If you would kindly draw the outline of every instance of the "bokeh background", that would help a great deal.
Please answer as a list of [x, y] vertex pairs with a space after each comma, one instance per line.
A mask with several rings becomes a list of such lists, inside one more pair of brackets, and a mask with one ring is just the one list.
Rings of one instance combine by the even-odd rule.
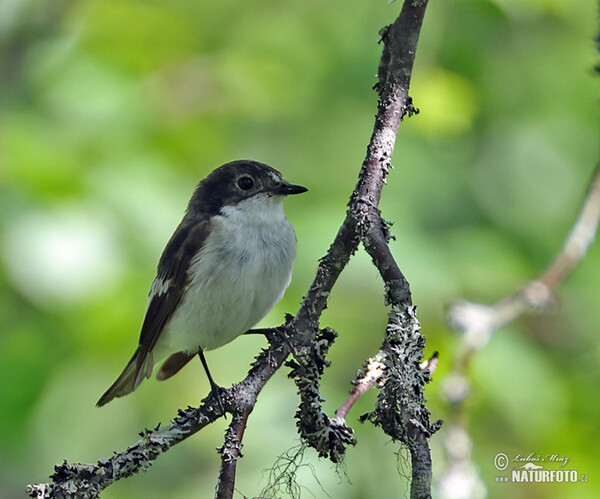
[[[311, 191], [287, 202], [287, 214], [298, 232], [298, 256], [293, 281], [284, 299], [263, 322], [264, 326], [281, 324], [285, 312], [295, 313], [321, 258], [336, 233], [365, 152], [376, 109], [375, 78], [380, 50], [377, 31], [396, 17], [400, 2], [274, 0], [203, 2], [188, 0], [0, 0], [0, 497], [24, 497], [26, 483], [45, 481], [56, 462], [93, 462], [135, 442], [140, 429], [169, 421], [180, 407], [197, 404], [210, 389], [198, 361], [167, 382], [146, 381], [136, 393], [98, 410], [93, 404], [117, 376], [136, 346], [147, 293], [162, 249], [179, 220], [196, 182], [217, 166], [232, 159], [251, 158], [267, 162]], [[421, 113], [401, 125], [391, 174], [381, 204], [385, 218], [395, 221], [393, 250], [412, 287], [430, 353], [440, 351], [440, 365], [427, 391], [433, 419], [448, 417], [441, 386], [452, 365], [459, 337], [444, 325], [444, 305], [460, 297], [491, 304], [541, 271], [558, 249], [576, 214], [599, 153], [599, 80], [594, 76], [597, 5], [587, 0], [432, 0], [422, 32], [411, 93]], [[552, 310], [529, 316], [502, 329], [474, 360], [471, 372], [473, 390], [466, 406], [475, 466], [490, 497], [596, 497], [600, 496], [599, 401], [600, 251], [596, 246], [560, 290]], [[386, 321], [381, 282], [365, 254], [358, 253], [338, 282], [321, 323], [340, 332], [322, 385], [329, 414], [341, 404], [362, 361], [377, 351]], [[305, 497], [379, 498], [408, 496], [406, 454], [378, 430], [356, 421], [374, 402], [376, 392], [366, 394], [348, 416], [360, 443], [348, 452], [344, 476], [309, 451], [298, 477]], [[102, 494], [107, 499], [212, 497], [219, 463], [217, 454], [227, 422], [220, 421], [163, 455], [148, 472], [117, 483]], [[276, 457], [297, 444], [294, 418], [297, 396], [284, 368], [266, 387], [250, 420], [237, 482], [239, 497], [259, 495]], [[588, 484], [515, 485], [494, 483], [493, 457], [499, 453], [555, 453], [569, 457], [569, 468], [590, 476]], [[224, 386], [242, 378], [265, 339], [244, 336], [207, 356], [215, 378]], [[436, 475], [445, 467], [444, 429], [431, 440]]]

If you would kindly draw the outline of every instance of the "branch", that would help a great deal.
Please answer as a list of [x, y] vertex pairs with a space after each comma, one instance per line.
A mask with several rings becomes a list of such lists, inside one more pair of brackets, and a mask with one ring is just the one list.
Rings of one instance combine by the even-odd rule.
[[[429, 413], [424, 405], [423, 387], [429, 380], [430, 370], [419, 368], [426, 339], [420, 334], [408, 284], [388, 248], [388, 225], [381, 217], [377, 207], [388, 171], [399, 124], [404, 117], [415, 112], [408, 94], [414, 58], [427, 0], [405, 0], [398, 20], [381, 32], [384, 47], [379, 70], [379, 80], [376, 86], [380, 98], [373, 132], [355, 189], [351, 196], [346, 217], [327, 253], [320, 261], [313, 281], [296, 315], [287, 318], [286, 324], [266, 333], [271, 345], [260, 353], [245, 379], [221, 393], [224, 410], [232, 415], [232, 422], [227, 430], [224, 445], [220, 450], [222, 461], [216, 497], [233, 497], [236, 464], [241, 452], [242, 437], [250, 414], [263, 387], [291, 353], [294, 359], [288, 362], [301, 399], [296, 416], [301, 437], [320, 454], [336, 462], [342, 458], [348, 444], [354, 444], [353, 430], [346, 425], [342, 414], [334, 418], [328, 417], [321, 409], [320, 380], [327, 363], [326, 355], [336, 336], [332, 330], [319, 328], [319, 319], [336, 280], [361, 242], [373, 259], [385, 283], [386, 303], [392, 306], [381, 351], [383, 388], [378, 398], [377, 407], [368, 417], [391, 436], [408, 446], [413, 464], [411, 497], [430, 497], [431, 461], [427, 439], [440, 425], [429, 423]], [[92, 465], [60, 465], [52, 477], [53, 483], [28, 486], [31, 497], [97, 497], [98, 493], [116, 480], [148, 468], [159, 455], [221, 416], [218, 403], [209, 396], [199, 408], [182, 411], [168, 426], [145, 432], [140, 440], [126, 451]]]
[[189, 408], [185, 410], [179, 410], [179, 415], [169, 425], [162, 427], [158, 426], [153, 430], [146, 430], [141, 433], [141, 437], [137, 442], [121, 453], [115, 453], [111, 458], [99, 460], [96, 465], [76, 464], [71, 465], [66, 462], [56, 466], [54, 474], [50, 477], [53, 483], [49, 484], [37, 484], [28, 486], [28, 493], [31, 497], [46, 498], [66, 498], [75, 497], [83, 499], [88, 499], [98, 497], [99, 493], [115, 481], [132, 475], [140, 471], [146, 471], [158, 456], [163, 452], [192, 435], [217, 419], [218, 415], [211, 408], [217, 406], [216, 402], [210, 406], [203, 406], [199, 409]]
[[[553, 299], [553, 293], [584, 257], [594, 241], [600, 219], [600, 162], [596, 167], [578, 216], [565, 241], [562, 249], [547, 268], [536, 278], [530, 281], [520, 290], [490, 306], [464, 301], [451, 305], [448, 310], [448, 319], [452, 327], [463, 332], [463, 350], [458, 364], [468, 364], [471, 355], [486, 344], [496, 330], [513, 321], [528, 311], [549, 305]], [[467, 366], [462, 366], [461, 371], [465, 370]]]
[[430, 370], [419, 368], [425, 343], [412, 301], [409, 285], [395, 261], [388, 245], [390, 227], [381, 217], [377, 206], [381, 190], [388, 171], [396, 133], [401, 120], [415, 111], [408, 93], [418, 38], [427, 3], [406, 1], [396, 22], [382, 31], [382, 40], [385, 45], [380, 66], [378, 89], [380, 96], [379, 110], [372, 139], [360, 176], [369, 180], [363, 187], [356, 190], [350, 208], [350, 214], [354, 219], [362, 242], [384, 280], [386, 291], [386, 302], [392, 306], [382, 348], [378, 355], [384, 359], [385, 371], [385, 382], [374, 411], [364, 416], [383, 428], [387, 434], [405, 444], [410, 451], [412, 467], [411, 498], [430, 497], [432, 469], [430, 452], [427, 439], [441, 426], [441, 421], [430, 423], [429, 412], [425, 406], [424, 386], [430, 379]]
[[472, 462], [471, 455], [471, 440], [464, 426], [463, 403], [470, 392], [470, 386], [467, 375], [474, 354], [486, 345], [496, 331], [531, 310], [547, 306], [552, 302], [553, 293], [564, 280], [583, 259], [594, 241], [600, 220], [600, 161], [592, 177], [579, 214], [564, 243], [562, 249], [546, 269], [536, 278], [530, 281], [520, 290], [490, 306], [464, 301], [451, 305], [448, 310], [448, 320], [451, 326], [463, 333], [459, 346], [453, 370], [444, 380], [443, 387], [451, 412], [449, 429], [443, 443], [449, 461], [446, 471], [440, 476], [439, 487], [443, 497], [452, 491], [455, 483], [459, 481], [474, 496], [485, 489]]
[[340, 408], [335, 412], [336, 418], [345, 418], [353, 405], [358, 399], [362, 395], [375, 383], [381, 382], [383, 378], [385, 366], [383, 362], [385, 357], [380, 352], [373, 357], [369, 358], [366, 363], [363, 375], [354, 383], [354, 387], [350, 392], [349, 396]]
[[217, 487], [216, 498], [225, 498], [232, 497], [235, 489], [235, 478], [237, 461], [242, 455], [241, 453], [242, 441], [247, 422], [248, 417], [252, 408], [250, 406], [249, 410], [245, 411], [238, 415], [235, 415], [227, 431], [225, 439], [225, 445], [218, 450], [222, 457], [221, 468], [219, 475]]
[[[158, 457], [162, 453], [199, 431], [222, 416], [219, 404], [211, 393], [199, 407], [180, 410], [178, 416], [166, 426], [143, 431], [140, 440], [121, 453], [115, 453], [111, 458], [99, 460], [95, 465], [64, 463], [55, 467], [55, 473], [50, 477], [53, 483], [28, 485], [28, 493], [31, 497], [44, 498], [67, 498], [74, 497], [88, 499], [98, 497], [100, 492], [117, 480], [148, 469]], [[277, 341], [284, 333], [286, 326], [272, 330], [272, 342], [268, 349], [261, 352], [244, 380], [221, 392], [221, 397], [225, 411], [231, 413], [234, 421], [242, 421], [251, 411], [261, 390], [269, 379], [281, 366], [289, 353], [289, 345]], [[226, 438], [224, 448], [235, 448]], [[227, 433], [228, 438], [235, 438], [235, 431]], [[222, 456], [226, 456], [227, 452], [222, 452]]]
[[[429, 413], [424, 405], [424, 386], [429, 380], [430, 370], [419, 369], [425, 341], [419, 330], [408, 284], [395, 261], [387, 243], [389, 238], [388, 225], [381, 217], [377, 207], [385, 180], [391, 166], [390, 162], [400, 121], [415, 112], [408, 92], [419, 34], [427, 3], [405, 1], [398, 19], [380, 32], [384, 46], [379, 72], [379, 81], [376, 87], [380, 95], [380, 99], [373, 132], [362, 167], [358, 183], [351, 197], [346, 218], [324, 262], [333, 264], [329, 270], [337, 278], [336, 270], [342, 271], [350, 255], [347, 251], [355, 252], [358, 239], [371, 256], [386, 285], [386, 302], [393, 306], [383, 345], [377, 356], [383, 359], [384, 387], [379, 397], [376, 410], [365, 417], [382, 427], [387, 434], [407, 445], [411, 453], [412, 468], [411, 497], [430, 497], [431, 473], [431, 458], [427, 440], [439, 427], [442, 422], [429, 423]], [[317, 369], [314, 377], [294, 374], [306, 410], [297, 412], [301, 436], [323, 456], [328, 455], [334, 461], [338, 460], [350, 434], [345, 430], [341, 435], [339, 425], [355, 399], [373, 383], [360, 385], [332, 419], [322, 412], [318, 392], [321, 371]], [[329, 289], [324, 293], [315, 280], [311, 289], [318, 304], [324, 306]], [[332, 256], [339, 244], [344, 244], [347, 250], [340, 252], [341, 260]], [[307, 345], [315, 338], [307, 331]], [[297, 317], [302, 318], [302, 308]], [[311, 421], [308, 428], [304, 421]]]
[[429, 448], [427, 439], [441, 427], [441, 420], [434, 423], [429, 422], [429, 412], [425, 405], [424, 386], [430, 379], [430, 369], [420, 367], [426, 338], [420, 333], [420, 325], [416, 317], [416, 308], [412, 304], [409, 286], [393, 258], [389, 249], [383, 223], [378, 225], [370, 223], [364, 238], [364, 245], [384, 279], [388, 303], [392, 305], [383, 345], [378, 355], [384, 359], [385, 369], [385, 382], [374, 411], [362, 417], [382, 427], [386, 434], [406, 445], [410, 451], [412, 467], [411, 498], [430, 497], [432, 466]]

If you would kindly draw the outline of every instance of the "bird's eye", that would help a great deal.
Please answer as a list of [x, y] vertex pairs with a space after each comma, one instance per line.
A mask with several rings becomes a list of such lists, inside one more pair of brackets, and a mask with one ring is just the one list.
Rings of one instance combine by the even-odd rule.
[[242, 176], [244, 177], [239, 178], [237, 182], [237, 186], [242, 190], [246, 191], [250, 189], [254, 186], [254, 182], [252, 178], [248, 176]]

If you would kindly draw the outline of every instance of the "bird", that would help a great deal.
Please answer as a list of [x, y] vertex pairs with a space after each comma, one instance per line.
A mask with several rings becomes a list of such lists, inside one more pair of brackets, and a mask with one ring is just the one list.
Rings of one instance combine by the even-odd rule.
[[249, 330], [265, 316], [282, 297], [290, 282], [296, 253], [296, 235], [283, 210], [283, 201], [287, 196], [307, 192], [307, 187], [288, 183], [279, 171], [261, 162], [250, 160], [236, 160], [218, 167], [198, 183], [192, 195], [182, 220], [168, 242], [159, 260], [156, 277], [151, 286], [137, 348], [121, 374], [96, 403], [98, 407], [134, 391], [145, 378], [150, 378], [156, 365], [165, 358], [156, 375], [157, 380], [166, 380], [175, 374], [196, 356], [200, 357], [213, 391], [218, 396], [218, 387], [211, 375], [203, 352], [223, 346]]

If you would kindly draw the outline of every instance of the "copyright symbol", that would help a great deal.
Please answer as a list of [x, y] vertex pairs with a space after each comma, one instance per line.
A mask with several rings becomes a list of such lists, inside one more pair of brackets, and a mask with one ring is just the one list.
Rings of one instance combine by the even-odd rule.
[[507, 455], [503, 453], [498, 453], [494, 458], [494, 466], [495, 466], [497, 470], [501, 471], [505, 470], [508, 466], [509, 462], [509, 459]]

